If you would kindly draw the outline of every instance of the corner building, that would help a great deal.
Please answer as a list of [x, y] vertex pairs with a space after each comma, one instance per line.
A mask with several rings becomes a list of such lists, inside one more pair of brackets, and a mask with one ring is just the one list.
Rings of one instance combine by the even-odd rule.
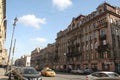
[[6, 19], [6, 0], [0, 0], [0, 66], [6, 66], [7, 64], [7, 49], [5, 49], [4, 44], [5, 44], [6, 36], [6, 25], [7, 27], [6, 22], [7, 24]]
[[[119, 7], [115, 7], [105, 2], [97, 7], [96, 10], [86, 16], [82, 15], [78, 16], [77, 18], [73, 18], [71, 23], [66, 30], [58, 32], [60, 33], [57, 34], [59, 34], [56, 39], [56, 43], [60, 46], [57, 46], [56, 51], [56, 55], [57, 53], [60, 58], [58, 62], [62, 65], [57, 65], [59, 66], [71, 66], [72, 69], [85, 68], [91, 68], [94, 70], [100, 70], [115, 71], [119, 71], [120, 67], [120, 9]], [[62, 60], [63, 56], [65, 57], [66, 56], [66, 60]], [[67, 62], [62, 62], [62, 61], [66, 61]], [[66, 55], [64, 55], [65, 53]]]

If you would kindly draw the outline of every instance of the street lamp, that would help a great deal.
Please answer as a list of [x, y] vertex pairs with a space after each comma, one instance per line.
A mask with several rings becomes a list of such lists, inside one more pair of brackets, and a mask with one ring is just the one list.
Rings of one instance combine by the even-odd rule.
[[15, 50], [16, 38], [14, 41], [14, 44], [12, 52], [12, 56], [11, 65], [13, 65], [14, 54]]
[[[11, 53], [12, 46], [14, 33], [16, 24], [17, 20], [18, 22], [17, 16], [14, 20], [13, 26], [13, 30], [11, 40], [9, 51], [8, 59], [7, 66], [7, 70], [5, 71], [8, 71], [9, 67], [9, 65]], [[11, 73], [10, 75], [10, 80], [11, 80]], [[10, 69], [11, 71], [11, 67], [10, 65]]]
[[13, 29], [11, 40], [9, 51], [8, 60], [8, 65], [9, 67], [10, 58], [12, 46], [14, 33], [16, 24], [17, 20], [18, 22], [17, 16], [14, 20]]

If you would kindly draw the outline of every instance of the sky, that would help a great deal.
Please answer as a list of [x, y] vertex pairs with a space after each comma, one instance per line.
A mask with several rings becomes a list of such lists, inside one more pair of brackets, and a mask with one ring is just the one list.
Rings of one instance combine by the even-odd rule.
[[105, 2], [107, 2], [112, 5], [120, 7], [120, 0], [6, 0], [6, 9], [7, 27], [7, 31], [6, 35], [5, 48], [8, 49], [8, 54], [9, 52], [10, 46], [13, 28], [14, 18], [17, 17], [18, 19], [17, 23], [16, 24], [13, 40], [13, 45], [14, 43], [14, 39], [16, 39], [15, 51], [14, 55], [14, 59], [17, 59], [24, 55], [31, 54], [31, 51], [38, 47], [41, 48], [47, 47], [47, 44], [51, 44], [55, 42], [55, 40], [57, 37], [57, 33], [62, 30], [66, 29], [71, 22], [73, 17], [76, 17], [80, 15], [80, 14], [87, 15], [96, 10], [97, 7], [101, 4]]

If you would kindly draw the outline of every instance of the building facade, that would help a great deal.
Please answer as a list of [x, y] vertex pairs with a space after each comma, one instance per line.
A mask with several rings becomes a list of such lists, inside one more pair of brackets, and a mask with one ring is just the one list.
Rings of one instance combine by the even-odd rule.
[[38, 52], [38, 49], [34, 49], [36, 50], [32, 51], [31, 56], [31, 66], [37, 69], [38, 70], [40, 70], [44, 68], [44, 67], [48, 67], [53, 68], [54, 66], [53, 65], [55, 64], [54, 61], [55, 47], [55, 44], [54, 43], [52, 44], [48, 44], [46, 48], [41, 49], [40, 48]]
[[7, 65], [7, 49], [5, 49], [4, 44], [5, 44], [6, 36], [6, 0], [0, 0], [0, 66], [3, 65], [3, 66]]
[[35, 48], [31, 53], [31, 66], [35, 68], [38, 68], [37, 59], [37, 57], [40, 51], [40, 48]]
[[[105, 70], [114, 71], [119, 69], [120, 67], [120, 45], [119, 46], [120, 42], [120, 8], [112, 6], [111, 5], [107, 3], [103, 3], [97, 7], [96, 11], [93, 12], [87, 15], [88, 16], [81, 15], [76, 18], [73, 18], [71, 23], [68, 27], [67, 30], [61, 31], [57, 34], [60, 34], [61, 36], [58, 35], [56, 41], [57, 45], [56, 51], [58, 55], [60, 58], [58, 62], [59, 64], [60, 67], [62, 63], [61, 60], [62, 59], [64, 58], [60, 56], [65, 54], [63, 53], [66, 53], [66, 59], [67, 65], [71, 66], [72, 69], [83, 68], [91, 68], [95, 70]], [[63, 64], [62, 66], [64, 66]]]
[[20, 67], [32, 66], [31, 65], [31, 56], [29, 55], [23, 55], [25, 56], [20, 56], [22, 57], [16, 60], [14, 65]]
[[72, 19], [71, 23], [68, 25], [67, 29], [64, 30], [57, 33], [56, 43], [49, 45], [45, 48], [41, 50], [36, 52], [37, 51], [32, 52], [31, 62], [35, 65], [32, 67], [42, 68], [48, 66], [55, 69], [64, 70], [68, 68], [74, 69], [87, 68], [91, 68], [94, 70], [99, 70], [116, 71], [120, 71], [120, 8], [118, 7], [113, 6], [105, 2], [105, 3], [99, 5], [96, 9], [96, 10], [85, 16], [86, 15], [80, 15], [77, 17]]

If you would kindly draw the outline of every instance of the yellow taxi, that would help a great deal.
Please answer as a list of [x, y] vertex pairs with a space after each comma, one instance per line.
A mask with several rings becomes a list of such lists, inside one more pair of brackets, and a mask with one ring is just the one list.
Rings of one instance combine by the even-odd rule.
[[54, 77], [56, 75], [55, 71], [49, 68], [43, 68], [45, 69], [41, 70], [41, 75], [50, 77]]

